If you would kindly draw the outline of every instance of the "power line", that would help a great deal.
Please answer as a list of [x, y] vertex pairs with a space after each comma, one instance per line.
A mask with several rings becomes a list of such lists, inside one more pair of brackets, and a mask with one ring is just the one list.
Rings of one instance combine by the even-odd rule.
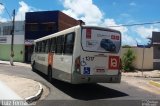
[[5, 7], [3, 3], [0, 3], [0, 5], [3, 5], [5, 9], [5, 10], [7, 13], [10, 19], [12, 20], [12, 18], [9, 12], [6, 7]]
[[107, 26], [110, 27], [119, 27], [128, 26], [126, 27], [134, 26], [147, 25], [156, 24], [160, 24], [160, 21], [156, 21], [158, 22], [152, 22], [142, 23], [130, 24], [125, 24], [112, 26]]

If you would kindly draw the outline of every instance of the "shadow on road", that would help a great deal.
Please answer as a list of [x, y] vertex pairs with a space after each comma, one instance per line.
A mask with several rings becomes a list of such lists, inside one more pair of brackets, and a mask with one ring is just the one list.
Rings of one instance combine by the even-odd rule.
[[75, 85], [64, 82], [58, 80], [54, 80], [53, 82], [52, 80], [52, 85], [54, 86], [65, 93], [72, 97], [76, 99], [83, 100], [92, 100], [101, 99], [114, 98], [119, 97], [128, 96], [128, 95], [122, 92], [112, 89], [108, 88], [98, 84], [83, 84]]
[[[92, 100], [101, 99], [114, 98], [119, 97], [128, 96], [128, 94], [122, 92], [109, 88], [103, 86], [98, 84], [78, 84], [76, 85], [54, 79], [53, 80], [51, 83], [52, 85], [68, 95], [76, 99], [81, 100]], [[40, 75], [47, 80], [46, 76], [43, 74], [38, 72], [39, 76]]]

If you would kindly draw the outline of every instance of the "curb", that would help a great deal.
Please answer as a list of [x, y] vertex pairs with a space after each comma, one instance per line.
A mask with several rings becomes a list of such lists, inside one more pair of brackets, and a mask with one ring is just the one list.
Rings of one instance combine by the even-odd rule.
[[[24, 62], [14, 62], [14, 65], [12, 66], [18, 66], [31, 67], [30, 64], [22, 63]], [[0, 64], [10, 65], [10, 61], [4, 61], [0, 60]]]
[[147, 75], [142, 76], [132, 75], [121, 75], [127, 77], [132, 77], [145, 78], [160, 78], [160, 76], [145, 76]]
[[34, 101], [38, 100], [41, 96], [43, 92], [43, 88], [41, 84], [39, 83], [38, 82], [39, 86], [39, 89], [37, 93], [33, 96], [32, 96], [25, 98], [26, 102], [28, 103], [32, 103]]
[[149, 85], [150, 84], [159, 88], [160, 88], [160, 83], [155, 81], [151, 81], [153, 80], [149, 81]]

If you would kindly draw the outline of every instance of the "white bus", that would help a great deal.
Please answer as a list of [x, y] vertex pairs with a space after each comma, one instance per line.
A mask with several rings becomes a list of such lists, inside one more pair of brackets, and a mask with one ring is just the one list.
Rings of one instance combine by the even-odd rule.
[[121, 79], [120, 63], [120, 59], [121, 37], [121, 33], [118, 31], [111, 29], [99, 27], [91, 26], [87, 26], [83, 25], [85, 26], [77, 26], [58, 32], [38, 39], [34, 41], [35, 45], [34, 50], [31, 61], [32, 68], [33, 70], [37, 70], [47, 75], [50, 81], [53, 78], [64, 81], [74, 84], [87, 83], [120, 83]]

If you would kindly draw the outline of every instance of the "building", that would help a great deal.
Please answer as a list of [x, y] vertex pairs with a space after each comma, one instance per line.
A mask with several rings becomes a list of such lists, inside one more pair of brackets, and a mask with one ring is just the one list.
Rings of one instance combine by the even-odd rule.
[[[12, 27], [12, 23], [11, 21], [9, 22], [4, 22], [2, 23], [1, 21], [0, 26], [0, 60], [10, 60], [11, 44], [11, 33]], [[17, 21], [15, 22], [14, 39], [14, 61], [16, 61], [23, 62], [24, 60], [24, 46], [25, 48], [24, 41], [24, 21]]]
[[153, 68], [155, 69], [159, 69], [160, 71], [160, 32], [152, 32], [152, 38], [153, 52]]
[[37, 39], [41, 37], [43, 37], [47, 35], [52, 34], [65, 29], [81, 24], [84, 24], [84, 22], [79, 20], [74, 19], [71, 17], [67, 15], [60, 11], [41, 11], [37, 12], [27, 12], [25, 18], [25, 62], [30, 61], [32, 52], [33, 52], [33, 40]]
[[[14, 46], [14, 61], [25, 62], [30, 62], [32, 53], [33, 51], [33, 42], [34, 40], [57, 32], [63, 30], [80, 24], [84, 24], [84, 22], [80, 20], [76, 20], [60, 11], [40, 11], [38, 12], [27, 12], [25, 17], [25, 21], [15, 21]], [[0, 60], [10, 60], [11, 44], [11, 38], [12, 22], [3, 22], [5, 23], [0, 23]]]

